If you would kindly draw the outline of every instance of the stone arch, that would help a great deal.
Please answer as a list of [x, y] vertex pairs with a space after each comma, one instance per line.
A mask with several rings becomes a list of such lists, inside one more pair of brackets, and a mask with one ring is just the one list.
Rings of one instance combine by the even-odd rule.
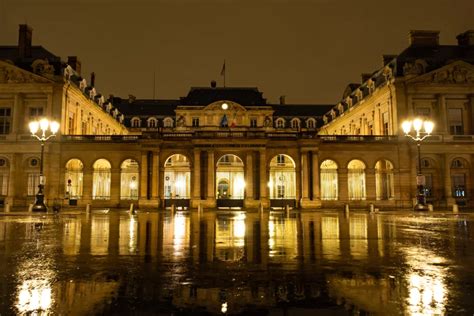
[[321, 162], [320, 167], [320, 178], [321, 200], [338, 200], [338, 165], [335, 160], [330, 159], [326, 159]]
[[78, 199], [82, 197], [83, 191], [83, 174], [84, 164], [80, 159], [76, 158], [71, 158], [66, 162], [65, 167], [65, 188], [66, 196], [72, 199]]
[[164, 183], [163, 187], [165, 199], [189, 199], [191, 194], [191, 165], [190, 160], [188, 156], [181, 153], [174, 153], [169, 156], [165, 161], [164, 166]]
[[98, 158], [93, 164], [93, 176], [92, 195], [92, 199], [97, 200], [110, 200], [111, 176], [111, 170], [112, 166], [109, 160], [102, 158]]
[[268, 183], [270, 199], [296, 199], [296, 164], [294, 160], [291, 156], [284, 154], [277, 154], [270, 160], [269, 167], [269, 183]]
[[139, 164], [137, 160], [128, 158], [122, 161], [120, 165], [121, 172], [120, 173], [120, 184], [121, 182], [120, 191], [120, 199], [125, 200], [138, 200], [139, 184], [140, 184], [139, 179]]
[[365, 174], [366, 164], [361, 160], [357, 159], [353, 159], [347, 164], [348, 174], [348, 196], [350, 200], [366, 200], [366, 185]]

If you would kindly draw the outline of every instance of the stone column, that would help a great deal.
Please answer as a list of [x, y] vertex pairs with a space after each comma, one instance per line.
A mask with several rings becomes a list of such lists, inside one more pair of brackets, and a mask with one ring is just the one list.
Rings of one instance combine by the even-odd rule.
[[366, 174], [366, 200], [369, 201], [375, 201], [376, 199], [376, 185], [375, 180], [376, 182], [375, 175], [375, 169], [371, 168], [366, 168], [365, 172]]
[[193, 177], [192, 197], [193, 201], [192, 206], [194, 207], [198, 207], [198, 205], [201, 199], [201, 190], [200, 192], [201, 184], [201, 180], [200, 176], [201, 172], [200, 167], [201, 163], [200, 159], [201, 151], [198, 149], [194, 149], [194, 160], [192, 173]]
[[147, 152], [143, 152], [141, 153], [140, 174], [140, 200], [146, 200], [147, 198], [147, 187], [148, 173]]
[[246, 184], [245, 191], [245, 207], [248, 208], [252, 207], [256, 207], [259, 205], [255, 205], [254, 189], [253, 176], [253, 153], [249, 151], [246, 155], [246, 161], [245, 180]]
[[208, 203], [214, 204], [214, 205], [209, 205], [210, 207], [214, 207], [215, 205], [215, 197], [216, 192], [215, 185], [215, 173], [216, 169], [215, 168], [214, 155], [214, 151], [212, 150], [208, 150], [207, 155], [208, 153], [208, 161], [207, 186], [207, 197]]
[[339, 189], [338, 200], [340, 201], [347, 202], [348, 200], [348, 169], [346, 168], [339, 168], [338, 171], [338, 191]]
[[83, 173], [83, 193], [82, 200], [84, 204], [91, 203], [92, 199], [93, 178], [93, 171], [92, 167], [84, 166]]
[[159, 183], [159, 175], [160, 165], [159, 156], [159, 152], [154, 151], [153, 153], [152, 160], [152, 167], [151, 196], [153, 200], [159, 200], [159, 188], [160, 190]]
[[113, 206], [117, 206], [115, 205], [120, 202], [121, 181], [120, 176], [121, 176], [120, 172], [120, 168], [112, 168], [111, 171], [111, 178], [110, 197], [110, 201]]
[[437, 95], [437, 99], [439, 110], [438, 125], [437, 123], [436, 129], [440, 132], [444, 134], [449, 134], [448, 123], [448, 113], [447, 108], [446, 99], [445, 95]]
[[470, 112], [469, 119], [468, 117], [469, 124], [470, 130], [469, 128], [469, 133], [470, 135], [474, 135], [474, 94], [472, 94], [468, 96], [469, 98], [469, 104], [468, 108]]
[[17, 176], [16, 172], [17, 168], [17, 160], [21, 159], [17, 159], [18, 154], [13, 154], [9, 160], [9, 173], [8, 184], [7, 201], [6, 202], [13, 206], [15, 198], [16, 192], [15, 187], [16, 189]]
[[312, 192], [313, 200], [320, 200], [320, 174], [319, 157], [317, 153], [316, 152], [312, 152], [312, 164], [313, 168], [312, 177]]
[[455, 204], [455, 200], [452, 195], [452, 191], [451, 172], [450, 170], [451, 168], [449, 156], [445, 154], [444, 157], [444, 190], [447, 207], [451, 206], [451, 205]]
[[12, 109], [11, 114], [13, 117], [11, 132], [14, 134], [20, 134], [24, 132], [24, 123], [25, 111], [24, 107], [23, 98], [21, 94], [17, 93], [14, 98], [14, 105]]
[[262, 149], [260, 152], [260, 168], [259, 173], [260, 177], [260, 200], [264, 207], [268, 207], [269, 206], [268, 195], [268, 180], [266, 156], [266, 152]]
[[303, 151], [300, 153], [301, 157], [301, 190], [302, 194], [301, 198], [303, 202], [309, 199], [309, 187], [308, 189], [309, 183], [309, 179], [308, 174], [309, 170], [308, 157], [308, 153], [307, 151]]

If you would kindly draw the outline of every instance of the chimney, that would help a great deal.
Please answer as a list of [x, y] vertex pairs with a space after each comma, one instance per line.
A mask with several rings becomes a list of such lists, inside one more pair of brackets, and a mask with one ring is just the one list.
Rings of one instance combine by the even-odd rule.
[[19, 55], [20, 58], [27, 58], [32, 57], [32, 33], [33, 29], [27, 25], [25, 24], [20, 24], [19, 27], [19, 39], [18, 43]]
[[281, 95], [283, 96], [280, 96], [280, 105], [285, 105], [285, 95]]
[[92, 72], [91, 75], [90, 85], [91, 87], [95, 87], [95, 72]]
[[458, 45], [461, 46], [474, 46], [474, 30], [469, 30], [465, 32], [458, 35], [456, 38], [458, 41]]
[[77, 56], [68, 56], [68, 59], [67, 64], [71, 66], [76, 72], [80, 77], [81, 74], [81, 63], [78, 59]]
[[383, 65], [381, 66], [385, 66], [391, 61], [398, 56], [396, 55], [389, 54], [387, 55], [382, 55], [383, 61]]
[[368, 73], [362, 73], [361, 76], [362, 83], [366, 82], [367, 80], [371, 78], [372, 74]]
[[427, 47], [434, 46], [438, 46], [439, 44], [439, 31], [421, 30], [411, 30], [409, 33], [409, 45], [412, 46], [423, 46]]

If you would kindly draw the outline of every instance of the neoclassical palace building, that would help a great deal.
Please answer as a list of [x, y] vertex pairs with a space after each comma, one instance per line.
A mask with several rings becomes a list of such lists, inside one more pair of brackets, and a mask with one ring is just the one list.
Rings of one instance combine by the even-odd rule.
[[362, 75], [361, 82], [348, 84], [339, 103], [329, 105], [287, 105], [283, 96], [278, 104], [270, 104], [257, 88], [219, 87], [213, 82], [209, 87], [191, 88], [187, 96], [174, 100], [150, 100], [104, 96], [95, 88], [95, 75], [83, 76], [79, 59], [72, 55], [65, 61], [40, 46], [32, 46], [32, 28], [20, 24], [18, 46], [0, 46], [0, 203], [24, 208], [34, 201], [40, 176], [40, 143], [29, 134], [28, 123], [43, 116], [60, 122], [60, 133], [45, 144], [45, 194], [48, 205], [55, 203], [97, 207], [124, 207], [133, 202], [143, 208], [184, 207], [195, 208], [201, 205], [207, 208], [226, 207], [255, 208], [260, 207], [336, 208], [346, 204], [363, 209], [370, 204], [387, 209], [412, 207], [416, 193], [417, 147], [401, 130], [401, 122], [407, 118], [426, 117], [436, 122], [434, 132], [421, 146], [421, 166], [426, 179], [425, 192], [430, 203], [437, 207], [446, 207], [453, 204], [470, 205], [474, 187], [471, 177], [474, 159], [474, 30], [457, 35], [458, 45], [440, 45], [438, 31], [410, 31], [409, 46], [398, 55], [384, 55], [380, 69]]

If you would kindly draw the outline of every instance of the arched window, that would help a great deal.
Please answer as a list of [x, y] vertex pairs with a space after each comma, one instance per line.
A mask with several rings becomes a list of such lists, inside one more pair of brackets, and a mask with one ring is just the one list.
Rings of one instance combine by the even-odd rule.
[[158, 122], [156, 118], [152, 117], [148, 119], [147, 122], [149, 128], [156, 128], [158, 126]]
[[66, 163], [65, 180], [65, 191], [67, 196], [72, 199], [78, 199], [82, 197], [83, 189], [83, 163], [78, 159], [71, 159]]
[[365, 200], [366, 196], [365, 170], [365, 165], [362, 161], [358, 160], [351, 160], [348, 165], [348, 192], [350, 200]]
[[439, 182], [438, 181], [437, 176], [438, 178], [438, 171], [436, 165], [436, 164], [432, 159], [428, 158], [423, 158], [421, 161], [422, 168], [421, 172], [425, 177], [425, 182], [424, 189], [425, 195], [428, 199], [434, 196], [434, 189], [435, 183]]
[[32, 157], [28, 159], [27, 158], [25, 169], [27, 176], [27, 195], [30, 196], [35, 196], [38, 190], [38, 187], [40, 183], [40, 159], [36, 157]]
[[470, 178], [469, 164], [465, 159], [461, 158], [454, 158], [451, 163], [451, 177], [452, 195], [454, 198], [461, 199], [466, 198], [468, 194], [467, 195], [468, 189], [467, 191], [468, 182]]
[[270, 190], [270, 199], [296, 199], [296, 173], [295, 164], [293, 160], [289, 155], [279, 154], [272, 158], [270, 162], [270, 176], [268, 185]]
[[133, 117], [131, 120], [131, 127], [139, 127], [141, 126], [141, 122], [140, 118], [136, 117]]
[[216, 182], [218, 199], [243, 199], [244, 197], [245, 182], [244, 179], [244, 165], [242, 161], [238, 156], [232, 154], [228, 154], [223, 156], [217, 161], [216, 168]]
[[276, 128], [285, 128], [285, 120], [282, 118], [278, 118], [275, 123], [276, 123]]
[[139, 178], [139, 166], [137, 161], [132, 159], [126, 159], [121, 165], [121, 187], [120, 198], [123, 200], [138, 200]]
[[387, 160], [380, 160], [375, 164], [376, 196], [376, 200], [386, 200], [394, 198], [394, 185], [393, 166], [391, 162]]
[[106, 200], [110, 199], [111, 175], [111, 166], [110, 162], [105, 159], [98, 159], [93, 165], [93, 177], [92, 198], [96, 200]]
[[169, 117], [168, 117], [164, 119], [163, 122], [163, 126], [166, 128], [172, 128], [173, 126], [173, 119]]
[[187, 157], [181, 154], [174, 154], [168, 158], [165, 162], [164, 183], [164, 194], [166, 199], [172, 199], [176, 198], [183, 199], [190, 199], [191, 179], [191, 172], [190, 163]]
[[308, 129], [314, 129], [316, 127], [316, 123], [314, 118], [311, 118], [307, 120], [306, 123]]
[[3, 157], [0, 157], [0, 196], [7, 196], [8, 194], [9, 173], [9, 164], [7, 159]]
[[291, 120], [291, 128], [294, 129], [299, 129], [300, 127], [300, 120], [296, 118], [295, 118]]
[[321, 200], [338, 200], [338, 167], [336, 163], [332, 160], [325, 160], [321, 163], [320, 170], [320, 176]]

